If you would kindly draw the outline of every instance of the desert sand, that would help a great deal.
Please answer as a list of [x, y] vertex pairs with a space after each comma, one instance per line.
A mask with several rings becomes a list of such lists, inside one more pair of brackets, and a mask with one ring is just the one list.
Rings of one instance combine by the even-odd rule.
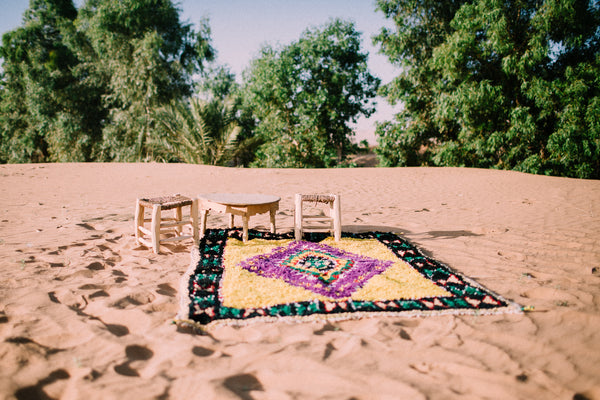
[[[315, 170], [244, 169], [153, 163], [149, 164], [45, 164], [0, 166], [0, 399], [514, 399], [600, 399], [600, 182], [530, 175], [517, 172], [452, 168], [370, 168]], [[178, 291], [180, 279], [190, 265], [191, 242], [163, 245], [161, 255], [135, 243], [133, 224], [136, 197], [179, 193], [191, 196], [204, 192], [245, 192], [275, 194], [282, 198], [277, 216], [278, 231], [291, 231], [294, 193], [336, 192], [341, 194], [343, 226], [348, 231], [376, 230], [397, 232], [435, 258], [504, 297], [532, 310], [521, 314], [408, 317], [380, 317], [338, 322], [282, 323], [255, 323], [244, 327], [216, 326], [201, 336], [172, 324], [179, 307]], [[251, 218], [251, 228], [269, 229], [267, 214]], [[225, 216], [209, 214], [208, 227], [226, 226]]]

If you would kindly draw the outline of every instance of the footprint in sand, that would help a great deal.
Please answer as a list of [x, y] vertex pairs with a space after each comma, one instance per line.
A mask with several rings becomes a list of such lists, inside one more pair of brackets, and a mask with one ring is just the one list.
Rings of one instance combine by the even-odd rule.
[[86, 279], [92, 279], [94, 276], [94, 272], [86, 269], [87, 270], [81, 270], [68, 275], [55, 277], [54, 280], [58, 281], [75, 280], [83, 278]]
[[90, 270], [95, 271], [104, 270], [105, 268], [105, 267], [102, 263], [98, 262], [91, 262], [86, 268]]
[[65, 369], [59, 369], [52, 372], [45, 378], [38, 381], [36, 385], [28, 386], [17, 390], [14, 394], [15, 398], [19, 400], [32, 399], [51, 399], [42, 388], [47, 385], [51, 384], [59, 380], [65, 380], [71, 377]]
[[163, 283], [158, 285], [158, 290], [156, 290], [157, 293], [166, 296], [170, 297], [174, 297], [177, 295], [177, 291], [167, 283]]
[[103, 290], [105, 286], [94, 284], [86, 284], [79, 287], [77, 288], [80, 290], [96, 290], [95, 292], [91, 293], [88, 297], [89, 299], [93, 299], [99, 297], [110, 297], [109, 293]]
[[401, 338], [405, 340], [412, 340], [412, 339], [408, 332], [405, 331], [407, 330], [401, 329], [399, 333], [400, 338]]
[[78, 287], [78, 290], [94, 290], [103, 289], [104, 287], [104, 286], [96, 284], [85, 284], [83, 285]]
[[[122, 238], [124, 236], [122, 235], [118, 235], [118, 236], [111, 238], [107, 238], [106, 241], [115, 244], [113, 243], [118, 243], [118, 240]], [[107, 232], [108, 234], [108, 231]]]
[[110, 297], [109, 293], [103, 290], [100, 290], [93, 293], [92, 292], [89, 296], [88, 295], [89, 299], [94, 299], [100, 297]]
[[117, 269], [113, 269], [112, 271], [112, 275], [115, 276], [115, 283], [121, 283], [127, 281], [128, 279], [127, 280], [128, 275]]
[[[387, 328], [392, 332], [396, 332], [401, 339], [409, 341], [413, 340], [411, 336], [406, 328], [414, 328], [418, 326], [419, 322], [415, 320], [408, 320], [404, 321], [397, 322]], [[400, 328], [398, 332], [398, 327]]]
[[214, 354], [214, 350], [200, 346], [194, 346], [192, 350], [192, 353], [197, 356], [202, 357], [207, 357], [213, 354]]
[[81, 227], [87, 230], [90, 230], [95, 231], [96, 229], [92, 226], [86, 223], [80, 223], [76, 224], [76, 225]]
[[138, 306], [147, 304], [152, 302], [155, 300], [155, 296], [149, 292], [141, 291], [136, 293], [132, 293], [118, 300], [111, 304], [111, 307], [122, 309], [126, 309], [132, 306]]
[[100, 267], [101, 264], [103, 268], [105, 263], [107, 265], [112, 266], [121, 261], [121, 255], [112, 250], [110, 247], [103, 245], [93, 245], [83, 251], [83, 255], [86, 255], [96, 259], [101, 259], [103, 263], [98, 262], [92, 263], [87, 267], [91, 269], [95, 267], [98, 269], [105, 269]]
[[146, 361], [153, 357], [154, 354], [153, 351], [144, 346], [138, 345], [130, 345], [126, 347], [125, 352], [127, 359], [128, 360], [123, 363], [115, 366], [114, 369], [118, 374], [126, 376], [140, 376], [136, 369], [132, 368], [130, 364], [136, 361]]
[[120, 337], [124, 336], [129, 334], [130, 332], [127, 326], [122, 325], [118, 324], [108, 324], [101, 321], [99, 321], [103, 323], [108, 331], [115, 336]]
[[[95, 320], [100, 322], [107, 330], [109, 332], [115, 336], [119, 337], [124, 336], [130, 333], [128, 327], [123, 325], [106, 323], [100, 318], [86, 313], [82, 310], [86, 307], [84, 306], [83, 308], [72, 306], [67, 305], [69, 309], [76, 312], [78, 315], [86, 317], [91, 320]], [[54, 291], [47, 293], [51, 301], [58, 304], [63, 304], [56, 295]], [[92, 287], [97, 287], [94, 285], [83, 285], [80, 289], [87, 286]], [[86, 304], [87, 306], [87, 301], [85, 301], [85, 297], [82, 297]]]
[[420, 323], [421, 322], [416, 319], [407, 319], [405, 320], [396, 322], [392, 325], [403, 327], [408, 327], [412, 328], [417, 327]]
[[322, 361], [324, 361], [328, 359], [335, 350], [337, 350], [335, 347], [332, 343], [333, 342], [328, 342], [324, 351], [323, 358], [322, 356]]
[[50, 347], [40, 344], [29, 338], [21, 336], [15, 337], [10, 337], [5, 340], [6, 343], [10, 343], [20, 345], [25, 345], [29, 346], [34, 349], [38, 352], [43, 353], [45, 357], [64, 351], [64, 349]]
[[317, 335], [322, 335], [327, 332], [334, 331], [338, 331], [341, 329], [340, 328], [336, 326], [329, 323], [326, 323], [320, 330], [314, 331], [314, 334]]
[[254, 375], [250, 374], [240, 374], [238, 375], [230, 376], [223, 381], [223, 386], [235, 394], [243, 400], [251, 400], [254, 398], [248, 393], [251, 391], [264, 391], [264, 388], [261, 383]]

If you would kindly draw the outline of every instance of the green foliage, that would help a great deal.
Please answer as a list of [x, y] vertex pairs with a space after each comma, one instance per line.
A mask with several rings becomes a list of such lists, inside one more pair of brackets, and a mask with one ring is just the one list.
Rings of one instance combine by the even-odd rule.
[[386, 97], [391, 104], [402, 103], [402, 111], [396, 115], [394, 122], [386, 122], [377, 126], [378, 146], [375, 150], [382, 166], [413, 166], [427, 163], [430, 155], [428, 149], [432, 147], [440, 133], [432, 117], [433, 104], [437, 99], [434, 88], [441, 80], [440, 73], [431, 67], [430, 61], [434, 48], [442, 43], [447, 35], [452, 31], [450, 24], [456, 12], [464, 1], [411, 0], [378, 0], [377, 8], [395, 22], [396, 32], [384, 27], [380, 34], [374, 38], [374, 42], [379, 44], [382, 53], [388, 57], [390, 61], [401, 68], [402, 73], [391, 82], [381, 88], [380, 94]]
[[[77, 12], [70, 0], [32, 0], [23, 20], [23, 26], [4, 34], [0, 55], [3, 59], [4, 73], [0, 95], [0, 162], [85, 161], [93, 157], [95, 149], [94, 144], [100, 133], [99, 129], [85, 123], [85, 116], [96, 113], [95, 102], [79, 91], [85, 85], [79, 78], [76, 71], [77, 57], [66, 44], [67, 38], [73, 34]], [[78, 112], [83, 105], [86, 110]]]
[[208, 43], [208, 28], [204, 27], [201, 32], [195, 34], [190, 25], [180, 23], [178, 11], [170, 0], [125, 0], [117, 2], [106, 0], [89, 0], [81, 11], [81, 26], [86, 28], [86, 36], [89, 40], [91, 52], [89, 56], [94, 67], [93, 71], [101, 76], [106, 86], [103, 103], [109, 114], [110, 123], [105, 125], [103, 131], [103, 158], [107, 160], [124, 161], [140, 161], [154, 158], [153, 149], [148, 143], [159, 140], [155, 136], [159, 133], [153, 120], [154, 110], [191, 93], [191, 74], [201, 69], [203, 59], [212, 59], [213, 53]]
[[549, 137], [547, 147], [548, 154], [547, 168], [549, 172], [558, 175], [563, 174], [583, 178], [600, 178], [600, 54], [597, 54], [594, 63], [579, 63], [575, 68], [569, 67], [564, 71], [564, 80], [555, 82], [559, 100], [558, 107], [556, 129]]
[[[357, 148], [349, 141], [353, 133], [348, 125], [362, 115], [369, 115], [375, 110], [370, 103], [380, 82], [367, 71], [367, 55], [360, 50], [360, 35], [352, 24], [336, 20], [320, 29], [307, 30], [299, 40], [279, 50], [265, 47], [262, 56], [255, 60], [241, 90], [233, 74], [223, 67], [205, 72], [205, 63], [214, 57], [207, 21], [203, 21], [198, 32], [179, 20], [179, 11], [170, 0], [87, 0], [78, 11], [70, 0], [31, 0], [23, 26], [5, 35], [0, 49], [4, 71], [0, 88], [0, 162], [95, 161], [179, 161], [226, 165], [326, 167], [342, 164], [346, 155]], [[198, 87], [204, 98], [192, 98], [192, 76], [199, 72], [205, 77]]]
[[236, 81], [235, 76], [227, 66], [222, 66], [218, 65], [209, 67], [207, 72], [197, 84], [197, 94], [202, 98], [216, 105], [220, 102], [220, 106], [228, 111], [226, 120], [237, 127], [233, 149], [230, 148], [224, 161], [220, 163], [222, 165], [229, 164], [237, 166], [249, 166], [254, 159], [258, 148], [264, 142], [255, 133], [255, 129], [256, 125], [250, 109], [244, 106], [244, 102], [240, 90], [240, 86]]
[[[378, 127], [379, 145], [378, 154], [383, 165], [411, 165], [426, 164], [513, 169], [527, 172], [588, 178], [600, 178], [600, 137], [598, 130], [599, 79], [600, 7], [597, 2], [576, 0], [554, 1], [514, 0], [510, 1], [482, 0], [449, 3], [453, 9], [427, 1], [380, 1], [379, 8], [396, 22], [397, 32], [384, 31], [376, 38], [391, 61], [405, 61], [403, 73], [383, 90], [390, 101], [401, 101], [405, 106], [395, 124], [387, 123]], [[418, 42], [421, 32], [434, 32], [427, 42]]]
[[350, 140], [353, 131], [347, 126], [362, 114], [369, 116], [374, 110], [368, 101], [375, 96], [380, 81], [371, 75], [367, 68], [367, 54], [360, 51], [360, 35], [351, 23], [334, 20], [322, 28], [307, 30], [298, 41], [279, 49], [265, 46], [246, 72], [242, 94], [244, 101], [242, 108], [252, 115], [255, 135], [262, 144], [257, 150], [254, 165], [268, 167], [331, 167], [341, 162], [352, 147]]
[[203, 100], [197, 97], [193, 97], [186, 101], [175, 101], [170, 105], [158, 110], [156, 117], [159, 127], [164, 128], [166, 134], [162, 136], [162, 140], [153, 144], [153, 149], [161, 149], [159, 158], [169, 161], [214, 165], [228, 165], [233, 157], [236, 141], [240, 129], [235, 120], [236, 108], [231, 101], [219, 99]]
[[0, 162], [85, 161], [136, 161], [154, 159], [154, 150], [150, 144], [161, 141], [153, 117], [156, 109], [191, 93], [191, 76], [202, 69], [203, 62], [213, 57], [207, 22], [202, 23], [198, 32], [179, 21], [179, 12], [170, 0], [88, 0], [78, 12], [71, 0], [31, 0], [29, 9], [25, 12], [23, 26], [4, 35], [0, 55], [3, 59], [4, 74], [0, 91]]
[[235, 96], [233, 95], [239, 91], [239, 86], [235, 79], [235, 74], [230, 71], [229, 67], [220, 65], [216, 66], [212, 65], [208, 67], [206, 72], [202, 78], [197, 84], [197, 90], [201, 95], [210, 99], [218, 99], [223, 100]]

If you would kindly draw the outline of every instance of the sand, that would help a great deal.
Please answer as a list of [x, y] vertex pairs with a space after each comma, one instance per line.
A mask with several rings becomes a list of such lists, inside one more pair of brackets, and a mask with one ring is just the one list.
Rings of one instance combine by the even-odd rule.
[[[450, 168], [376, 168], [307, 170], [240, 169], [155, 163], [151, 164], [45, 164], [0, 166], [0, 398], [11, 399], [528, 399], [600, 399], [600, 182], [530, 175], [515, 172]], [[331, 323], [258, 323], [243, 327], [217, 326], [205, 335], [192, 334], [171, 323], [178, 311], [178, 282], [190, 263], [190, 242], [163, 246], [160, 256], [135, 243], [132, 224], [136, 197], [177, 193], [193, 196], [200, 192], [224, 192], [274, 193], [282, 198], [276, 222], [280, 231], [292, 230], [293, 193], [336, 192], [341, 194], [344, 231], [381, 230], [401, 233], [431, 256], [470, 277], [495, 292], [533, 310], [527, 313], [477, 316], [381, 317]], [[251, 218], [252, 228], [268, 229], [267, 215]], [[208, 227], [226, 226], [225, 217], [211, 214]]]

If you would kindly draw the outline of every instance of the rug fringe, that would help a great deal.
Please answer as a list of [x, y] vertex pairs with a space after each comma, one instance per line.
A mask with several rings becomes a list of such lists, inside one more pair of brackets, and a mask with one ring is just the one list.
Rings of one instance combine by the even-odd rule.
[[522, 307], [515, 303], [511, 303], [509, 306], [500, 308], [471, 310], [439, 310], [425, 311], [419, 310], [392, 312], [361, 312], [330, 314], [314, 314], [307, 316], [267, 316], [241, 320], [235, 319], [226, 319], [213, 321], [208, 324], [203, 324], [184, 318], [173, 321], [179, 326], [191, 328], [201, 332], [205, 332], [209, 329], [224, 326], [242, 327], [251, 325], [257, 323], [276, 323], [280, 322], [289, 324], [304, 323], [340, 322], [344, 321], [357, 320], [368, 318], [415, 318], [429, 316], [444, 316], [448, 315], [461, 316], [476, 316], [510, 314], [523, 314]]
[[189, 315], [189, 308], [192, 301], [188, 293], [188, 289], [190, 278], [193, 274], [200, 259], [200, 253], [199, 246], [195, 245], [190, 254], [190, 264], [186, 271], [183, 275], [180, 280], [178, 298], [179, 296], [179, 311], [175, 318], [174, 322], [178, 324], [187, 320]]
[[[201, 257], [200, 246], [193, 246], [190, 257], [190, 265], [181, 278], [179, 290], [179, 311], [173, 322], [181, 328], [191, 328], [196, 332], [205, 333], [210, 328], [221, 326], [235, 326], [240, 327], [262, 322], [267, 322], [271, 323], [280, 322], [292, 324], [310, 322], [316, 323], [325, 322], [336, 322], [348, 320], [356, 320], [366, 318], [390, 317], [411, 318], [426, 316], [438, 316], [453, 315], [457, 316], [474, 315], [472, 316], [507, 314], [520, 314], [524, 313], [524, 307], [512, 301], [507, 299], [460, 272], [436, 260], [436, 262], [471, 285], [488, 293], [507, 304], [503, 307], [480, 309], [419, 310], [401, 311], [363, 311], [347, 313], [325, 314], [314, 314], [302, 316], [265, 316], [248, 319], [220, 319], [204, 324], [188, 319], [192, 300], [188, 294], [190, 278], [194, 274]], [[422, 256], [428, 258], [420, 248], [412, 243], [409, 244]]]

